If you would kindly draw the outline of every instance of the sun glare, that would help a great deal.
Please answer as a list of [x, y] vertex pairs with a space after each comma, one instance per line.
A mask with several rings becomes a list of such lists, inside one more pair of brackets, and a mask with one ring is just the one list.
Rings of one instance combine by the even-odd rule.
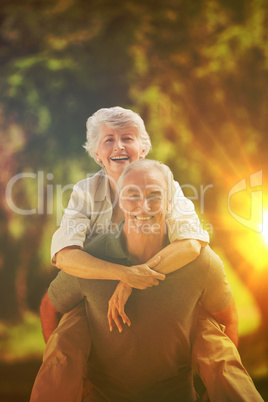
[[262, 233], [264, 240], [268, 247], [268, 212], [266, 212], [268, 211], [264, 212], [263, 217], [263, 224], [261, 225]]

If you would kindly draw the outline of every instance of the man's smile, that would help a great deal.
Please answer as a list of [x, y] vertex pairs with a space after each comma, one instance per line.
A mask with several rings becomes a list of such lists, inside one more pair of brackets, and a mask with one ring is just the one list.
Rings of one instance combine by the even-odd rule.
[[137, 216], [133, 216], [135, 217], [135, 219], [143, 221], [150, 220], [154, 218], [154, 216], [152, 215], [150, 216], [143, 217], [139, 216], [141, 217]]

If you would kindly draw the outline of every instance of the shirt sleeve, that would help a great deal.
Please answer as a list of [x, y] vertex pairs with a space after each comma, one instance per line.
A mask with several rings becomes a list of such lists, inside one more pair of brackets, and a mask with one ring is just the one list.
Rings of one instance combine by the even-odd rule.
[[223, 263], [219, 257], [209, 248], [209, 268], [205, 284], [205, 288], [200, 301], [202, 305], [208, 312], [213, 313], [221, 311], [227, 307], [231, 302], [233, 298], [233, 293], [231, 288], [226, 278], [226, 276]]
[[203, 229], [200, 222], [195, 210], [193, 202], [185, 197], [181, 188], [178, 182], [173, 181], [172, 190], [170, 196], [169, 194], [171, 207], [170, 213], [167, 216], [167, 221], [168, 232], [170, 243], [176, 240], [191, 239], [200, 240], [206, 243], [209, 243], [209, 237], [208, 232]]
[[91, 208], [92, 204], [90, 194], [86, 186], [81, 185], [79, 181], [74, 187], [67, 207], [62, 218], [61, 224], [52, 237], [51, 250], [51, 261], [55, 266], [55, 254], [62, 249], [69, 246], [78, 246], [82, 248], [88, 231], [90, 230], [91, 222]]
[[48, 290], [48, 295], [51, 302], [57, 311], [61, 313], [66, 313], [74, 307], [85, 298], [81, 291], [78, 278], [75, 277], [68, 274], [63, 271], [60, 271], [55, 279], [51, 283]]

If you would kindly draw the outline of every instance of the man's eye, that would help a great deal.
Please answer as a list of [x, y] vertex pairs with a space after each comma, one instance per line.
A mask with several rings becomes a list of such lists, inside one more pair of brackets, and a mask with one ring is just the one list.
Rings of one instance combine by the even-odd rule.
[[125, 200], [130, 200], [131, 201], [136, 200], [134, 201], [139, 200], [142, 198], [138, 195], [132, 195], [130, 196], [124, 197]]
[[146, 200], [149, 202], [157, 201], [161, 201], [162, 200], [161, 196], [154, 196], [150, 197]]

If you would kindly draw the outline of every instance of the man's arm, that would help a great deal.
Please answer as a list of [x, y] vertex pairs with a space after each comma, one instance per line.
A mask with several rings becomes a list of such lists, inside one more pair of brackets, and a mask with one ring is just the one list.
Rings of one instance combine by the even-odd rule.
[[[199, 256], [202, 247], [205, 247], [207, 243], [198, 240], [187, 239], [183, 240], [176, 240], [163, 249], [146, 263], [149, 267], [160, 273], [167, 274], [177, 270], [191, 262]], [[120, 333], [123, 329], [119, 316], [121, 316], [122, 320], [130, 326], [131, 322], [124, 310], [125, 305], [132, 292], [132, 288], [121, 281], [117, 286], [109, 302], [107, 316], [110, 330], [112, 331], [114, 327], [114, 321]], [[156, 259], [159, 258], [160, 262]]]
[[58, 325], [59, 322], [62, 315], [57, 311], [51, 302], [48, 296], [48, 295], [47, 291], [43, 298], [40, 307], [40, 313], [42, 328], [44, 338], [46, 343], [51, 335]]
[[225, 326], [225, 334], [232, 340], [236, 347], [237, 345], [238, 347], [238, 316], [236, 307], [235, 303], [233, 299], [229, 305], [224, 309], [221, 311], [211, 314], [216, 318], [217, 322]]

